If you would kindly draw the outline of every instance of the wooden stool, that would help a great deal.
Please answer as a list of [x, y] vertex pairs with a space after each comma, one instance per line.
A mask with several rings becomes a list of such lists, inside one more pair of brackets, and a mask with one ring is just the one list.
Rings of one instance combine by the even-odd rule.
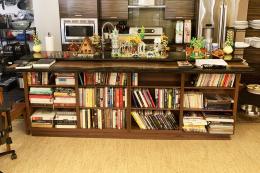
[[[2, 105], [0, 107], [0, 114], [1, 112], [0, 119], [0, 144], [6, 144], [6, 152], [4, 152], [0, 153], [0, 157], [10, 154], [11, 154], [11, 158], [12, 160], [17, 158], [17, 156], [15, 152], [15, 150], [11, 150], [12, 139], [10, 138], [9, 133], [12, 132], [11, 117], [11, 113], [10, 115], [11, 108], [10, 106]], [[4, 112], [6, 116], [3, 116], [2, 113]], [[6, 124], [7, 121], [7, 126]]]

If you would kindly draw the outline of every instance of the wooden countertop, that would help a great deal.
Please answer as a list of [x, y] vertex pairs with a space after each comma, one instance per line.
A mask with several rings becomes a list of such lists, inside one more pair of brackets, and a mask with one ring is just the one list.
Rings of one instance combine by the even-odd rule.
[[103, 72], [101, 71], [128, 72], [166, 72], [187, 73], [249, 73], [255, 71], [249, 67], [240, 67], [243, 63], [236, 62], [232, 62], [228, 63], [230, 67], [226, 69], [211, 69], [189, 68], [178, 68], [177, 62], [160, 62], [148, 61], [144, 62], [136, 61], [118, 61], [113, 61], [58, 61], [48, 69], [35, 69], [19, 70], [15, 70], [15, 66], [11, 66], [6, 70], [10, 71], [14, 70], [18, 72], [42, 71], [61, 72], [70, 72], [93, 71], [98, 71]]

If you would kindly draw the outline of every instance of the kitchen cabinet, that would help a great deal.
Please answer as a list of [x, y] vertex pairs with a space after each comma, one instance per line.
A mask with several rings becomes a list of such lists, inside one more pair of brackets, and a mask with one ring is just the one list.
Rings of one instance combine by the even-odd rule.
[[100, 18], [103, 19], [128, 19], [128, 0], [101, 0], [100, 9]]
[[166, 7], [165, 12], [165, 19], [193, 19], [195, 16], [195, 6], [196, 0], [166, 0], [165, 3]]
[[85, 18], [98, 18], [98, 15], [97, 0], [59, 0], [59, 4], [60, 16], [62, 18], [73, 17], [80, 18], [84, 17]]

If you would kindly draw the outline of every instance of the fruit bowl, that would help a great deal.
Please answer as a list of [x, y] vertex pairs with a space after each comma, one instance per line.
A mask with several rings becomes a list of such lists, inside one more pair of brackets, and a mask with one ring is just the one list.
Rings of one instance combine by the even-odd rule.
[[21, 20], [17, 21], [11, 22], [11, 25], [13, 29], [18, 30], [25, 30], [30, 27], [31, 23], [30, 21], [24, 20]]

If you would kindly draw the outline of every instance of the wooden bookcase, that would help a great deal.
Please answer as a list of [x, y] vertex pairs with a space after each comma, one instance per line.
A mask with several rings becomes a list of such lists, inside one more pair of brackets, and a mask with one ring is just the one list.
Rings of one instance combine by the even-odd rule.
[[[162, 66], [169, 67], [167, 63], [161, 63], [161, 68], [154, 67], [145, 68], [145, 66], [141, 69], [137, 67], [135, 68], [131, 68], [131, 63], [125, 62], [113, 62], [111, 66], [116, 66], [108, 69], [106, 68], [101, 68], [97, 65], [94, 69], [92, 62], [66, 62], [57, 62], [51, 69], [45, 70], [38, 70], [40, 72], [48, 71], [49, 72], [71, 72], [75, 73], [76, 81], [76, 85], [70, 86], [57, 86], [53, 84], [49, 85], [28, 85], [27, 77], [27, 73], [33, 71], [38, 71], [36, 70], [31, 70], [23, 71], [25, 98], [27, 114], [25, 121], [27, 129], [27, 133], [37, 136], [60, 136], [83, 137], [87, 137], [94, 138], [98, 137], [105, 138], [129, 138], [152, 139], [230, 139], [230, 135], [202, 133], [189, 132], [185, 132], [182, 130], [183, 122], [183, 117], [185, 112], [211, 111], [220, 112], [231, 112], [236, 123], [237, 104], [241, 74], [251, 71], [249, 69], [245, 69], [231, 70], [233, 69], [223, 70], [218, 69], [216, 70], [188, 69], [179, 69], [174, 66], [166, 69], [162, 67]], [[83, 86], [79, 85], [79, 79], [78, 74], [84, 72], [122, 72], [127, 73], [127, 86], [121, 86], [127, 88], [127, 107], [123, 109], [126, 111], [126, 129], [84, 129], [80, 128], [80, 111], [83, 107], [79, 105], [79, 88], [90, 87], [96, 88], [97, 87], [106, 87], [106, 85], [98, 86]], [[161, 88], [176, 88], [180, 90], [180, 103], [179, 108], [172, 109], [162, 108], [161, 109], [155, 108], [135, 108], [131, 103], [131, 94], [134, 89], [140, 89], [142, 88], [148, 89]], [[77, 114], [77, 129], [46, 128], [31, 128], [30, 116], [36, 108], [50, 108], [75, 109]], [[50, 87], [54, 88], [56, 87], [73, 88], [76, 92], [76, 106], [70, 107], [72, 106], [65, 107], [63, 106], [53, 107], [53, 105], [42, 105], [30, 104], [29, 99], [29, 88], [32, 87]], [[184, 93], [187, 91], [216, 92], [223, 93], [227, 93], [233, 98], [234, 102], [231, 110], [216, 110], [194, 109], [190, 109], [184, 108]], [[165, 110], [173, 111], [175, 116], [177, 117], [179, 128], [176, 130], [141, 130], [137, 125], [131, 115], [132, 110]], [[212, 73], [217, 74], [230, 73], [235, 74], [235, 80], [234, 87], [194, 87], [190, 82], [192, 78], [191, 76], [197, 75], [202, 73]], [[138, 86], [132, 86], [132, 73], [138, 73]], [[128, 68], [119, 65], [124, 63], [129, 64]], [[122, 87], [120, 86], [108, 86], [111, 87]], [[98, 108], [102, 110], [107, 108]], [[88, 64], [88, 66], [84, 66], [84, 64]]]

